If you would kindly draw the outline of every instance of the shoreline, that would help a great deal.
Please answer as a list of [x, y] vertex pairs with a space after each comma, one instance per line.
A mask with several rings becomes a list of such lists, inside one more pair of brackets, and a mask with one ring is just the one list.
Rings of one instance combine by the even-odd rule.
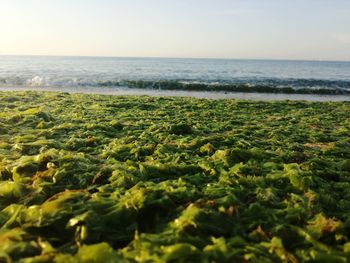
[[257, 101], [283, 101], [287, 100], [294, 101], [327, 102], [341, 102], [350, 101], [350, 96], [346, 95], [331, 95], [309, 94], [294, 94], [274, 93], [240, 92], [228, 92], [198, 91], [172, 90], [141, 89], [137, 88], [126, 88], [120, 87], [116, 88], [108, 87], [41, 87], [25, 86], [23, 87], [0, 87], [0, 92], [17, 91], [39, 91], [44, 92], [48, 91], [57, 92], [63, 92], [73, 94], [96, 94], [103, 95], [126, 96], [139, 96], [162, 97], [186, 97], [202, 99], [211, 99], [215, 100], [226, 99], [237, 99]]

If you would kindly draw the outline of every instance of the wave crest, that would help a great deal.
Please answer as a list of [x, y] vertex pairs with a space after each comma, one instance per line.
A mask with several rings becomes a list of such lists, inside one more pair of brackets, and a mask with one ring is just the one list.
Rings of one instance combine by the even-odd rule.
[[22, 79], [18, 77], [6, 78], [0, 78], [0, 86], [18, 86], [53, 87], [119, 87], [145, 89], [170, 90], [177, 90], [222, 92], [273, 93], [298, 94], [313, 94], [350, 95], [350, 80], [333, 80], [311, 79], [238, 79], [229, 81], [216, 80], [218, 81], [184, 80], [109, 80], [76, 78], [52, 79], [39, 76], [35, 76], [27, 79]]

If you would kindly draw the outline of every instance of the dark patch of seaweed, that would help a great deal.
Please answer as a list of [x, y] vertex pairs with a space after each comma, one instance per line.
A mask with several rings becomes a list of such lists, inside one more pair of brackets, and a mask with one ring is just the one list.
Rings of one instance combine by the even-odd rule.
[[127, 80], [123, 81], [107, 81], [99, 82], [97, 86], [108, 87], [125, 87], [143, 89], [174, 90], [201, 91], [233, 92], [254, 93], [270, 93], [293, 94], [308, 94], [331, 95], [350, 95], [350, 82], [342, 81], [310, 80], [287, 81], [287, 80], [280, 81], [276, 80], [267, 80], [259, 82], [259, 81], [254, 84], [241, 82], [233, 83], [203, 83], [192, 81], [162, 80], [157, 81], [135, 80]]

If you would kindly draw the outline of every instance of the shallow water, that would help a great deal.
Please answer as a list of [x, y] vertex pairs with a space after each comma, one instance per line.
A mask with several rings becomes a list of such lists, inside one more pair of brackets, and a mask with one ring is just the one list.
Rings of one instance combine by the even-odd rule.
[[1, 87], [0, 91], [24, 91], [28, 90], [45, 91], [50, 91], [74, 93], [93, 94], [116, 95], [122, 96], [127, 95], [145, 96], [184, 97], [191, 97], [205, 99], [241, 99], [262, 101], [285, 100], [302, 100], [318, 102], [337, 101], [350, 101], [350, 96], [336, 95], [299, 94], [282, 94], [264, 93], [222, 92], [196, 91], [170, 90], [172, 91], [164, 90], [140, 89], [133, 88], [133, 89], [128, 88], [94, 87], [33, 87], [25, 86], [23, 87]]

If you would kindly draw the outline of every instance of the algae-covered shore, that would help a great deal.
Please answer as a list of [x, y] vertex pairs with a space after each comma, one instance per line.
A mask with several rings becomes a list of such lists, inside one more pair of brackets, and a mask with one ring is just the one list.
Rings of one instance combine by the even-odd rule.
[[350, 262], [350, 102], [316, 102], [294, 101], [264, 102], [236, 100], [208, 100], [189, 98], [175, 98], [89, 95], [42, 92], [0, 92], [0, 262], [278, 262]]

